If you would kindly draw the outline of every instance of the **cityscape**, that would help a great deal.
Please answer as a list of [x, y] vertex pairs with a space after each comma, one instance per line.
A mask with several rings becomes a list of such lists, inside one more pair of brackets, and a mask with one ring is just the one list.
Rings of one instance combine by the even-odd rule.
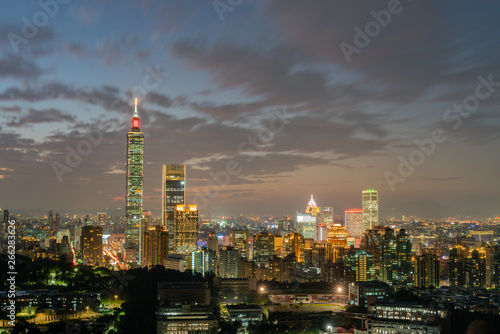
[[5, 5], [0, 32], [5, 38], [0, 44], [0, 150], [1, 288], [0, 333], [99, 334], [241, 333], [484, 334], [500, 332], [500, 236], [498, 131], [500, 26], [497, 3], [382, 1], [363, 4], [318, 1], [280, 0], [248, 2], [243, 0], [189, 1], [109, 1], [25, 0]]

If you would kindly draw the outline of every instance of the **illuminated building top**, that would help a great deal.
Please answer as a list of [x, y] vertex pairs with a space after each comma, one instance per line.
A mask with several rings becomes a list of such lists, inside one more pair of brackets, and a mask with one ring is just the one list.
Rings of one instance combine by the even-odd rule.
[[136, 97], [135, 102], [135, 107], [132, 120], [132, 131], [140, 131], [139, 126], [139, 122], [138, 105], [137, 107], [138, 101]]

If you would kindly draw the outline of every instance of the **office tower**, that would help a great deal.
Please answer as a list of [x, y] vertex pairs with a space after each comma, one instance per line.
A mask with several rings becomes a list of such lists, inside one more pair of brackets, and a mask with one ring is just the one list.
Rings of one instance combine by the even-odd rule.
[[106, 213], [104, 212], [101, 212], [97, 213], [97, 225], [100, 226], [105, 226], [106, 224], [106, 218], [107, 220]]
[[232, 244], [234, 248], [240, 252], [240, 256], [244, 258], [248, 258], [249, 246], [249, 231], [247, 230], [230, 230], [230, 243]]
[[81, 244], [81, 248], [83, 257], [83, 264], [93, 266], [99, 266], [103, 265], [103, 248], [102, 237], [103, 231], [102, 227], [97, 226], [87, 225], [82, 228]]
[[270, 261], [273, 257], [274, 253], [274, 236], [269, 232], [262, 232], [253, 236], [253, 261], [258, 263], [262, 262], [266, 262]]
[[174, 215], [174, 253], [179, 254], [190, 254], [192, 252], [197, 250], [198, 228], [198, 214], [197, 205], [187, 205], [177, 204]]
[[127, 134], [127, 154], [126, 177], [126, 217], [125, 244], [124, 248], [133, 248], [137, 250], [138, 257], [136, 261], [142, 260], [140, 254], [142, 247], [140, 241], [142, 234], [146, 231], [141, 231], [142, 227], [143, 199], [144, 160], [144, 133], [139, 130], [139, 117], [137, 107], [137, 99], [135, 99], [135, 107], [132, 122], [132, 128]]
[[216, 232], [212, 231], [210, 232], [209, 233], [207, 239], [207, 247], [209, 250], [218, 251], [218, 238]]
[[439, 259], [436, 255], [430, 254], [426, 254], [428, 255], [417, 256], [415, 263], [415, 279], [414, 283], [416, 287], [421, 288], [427, 288], [431, 286], [436, 288], [440, 287], [439, 280], [440, 272], [440, 268]]
[[207, 247], [203, 247], [198, 251], [193, 251], [191, 257], [191, 267], [194, 272], [200, 273], [204, 276], [208, 274], [216, 274], [216, 268], [217, 270], [216, 261], [216, 251], [214, 250], [207, 249]]
[[412, 246], [410, 236], [405, 229], [400, 229], [396, 237], [397, 269], [396, 274], [394, 278], [394, 285], [408, 285], [412, 284], [413, 280], [412, 250]]
[[304, 252], [305, 248], [305, 242], [303, 236], [298, 233], [293, 232], [285, 236], [283, 243], [283, 247], [284, 257], [288, 256], [293, 254], [297, 263], [303, 263], [305, 260], [305, 256]]
[[169, 236], [171, 243], [170, 250], [173, 251], [175, 234], [174, 227], [174, 220], [176, 205], [185, 204], [185, 178], [186, 172], [185, 165], [179, 164], [174, 164], [172, 165], [163, 165], [162, 172], [162, 225], [168, 228], [170, 236]]
[[222, 246], [219, 252], [219, 272], [218, 277], [227, 278], [239, 278], [241, 270], [241, 259], [238, 250], [236, 250], [232, 247], [228, 246]]
[[378, 191], [372, 189], [362, 190], [362, 197], [363, 219], [363, 223], [365, 231], [373, 228], [378, 225]]
[[333, 225], [334, 221], [334, 212], [332, 207], [319, 207], [317, 211], [317, 217], [316, 215], [317, 224], [324, 224], [328, 226]]
[[148, 231], [144, 233], [143, 240], [143, 252], [142, 250], [143, 261], [140, 263], [145, 267], [147, 267], [159, 265], [163, 265], [164, 259], [168, 257], [168, 242], [169, 244], [168, 232], [166, 228], [162, 226], [155, 226], [148, 229]]
[[349, 236], [356, 238], [361, 238], [366, 230], [365, 230], [363, 222], [363, 209], [350, 209], [345, 211], [345, 227], [347, 232]]
[[316, 217], [311, 215], [312, 214], [306, 213], [307, 214], [298, 213], [297, 216], [297, 232], [304, 236], [304, 238], [309, 239], [315, 239], [316, 237]]

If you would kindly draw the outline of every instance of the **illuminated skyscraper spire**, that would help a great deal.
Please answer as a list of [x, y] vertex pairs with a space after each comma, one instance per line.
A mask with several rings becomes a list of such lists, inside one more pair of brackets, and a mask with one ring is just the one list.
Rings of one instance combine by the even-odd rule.
[[135, 107], [132, 120], [132, 131], [139, 131], [139, 119], [138, 108], [137, 103], [138, 105], [137, 99], [136, 97], [135, 102]]
[[309, 202], [308, 203], [308, 207], [315, 208], [317, 206], [313, 198], [313, 194], [311, 194], [311, 198]]
[[139, 99], [135, 98], [135, 108], [134, 112], [133, 117], [139, 117], [138, 112], [138, 107], [137, 109], [138, 104], [138, 100]]

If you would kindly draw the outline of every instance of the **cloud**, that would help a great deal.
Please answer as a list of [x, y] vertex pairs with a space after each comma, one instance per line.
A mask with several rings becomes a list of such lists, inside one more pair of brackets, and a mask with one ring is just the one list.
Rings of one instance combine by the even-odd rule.
[[28, 109], [28, 115], [20, 117], [15, 121], [9, 122], [7, 125], [11, 127], [19, 127], [34, 124], [46, 123], [63, 122], [68, 122], [72, 123], [76, 120], [75, 116], [69, 114], [53, 108], [40, 110], [32, 109]]
[[0, 79], [9, 77], [13, 78], [24, 79], [33, 79], [39, 77], [43, 72], [34, 61], [27, 60], [19, 56], [15, 56], [10, 54], [0, 58]]

